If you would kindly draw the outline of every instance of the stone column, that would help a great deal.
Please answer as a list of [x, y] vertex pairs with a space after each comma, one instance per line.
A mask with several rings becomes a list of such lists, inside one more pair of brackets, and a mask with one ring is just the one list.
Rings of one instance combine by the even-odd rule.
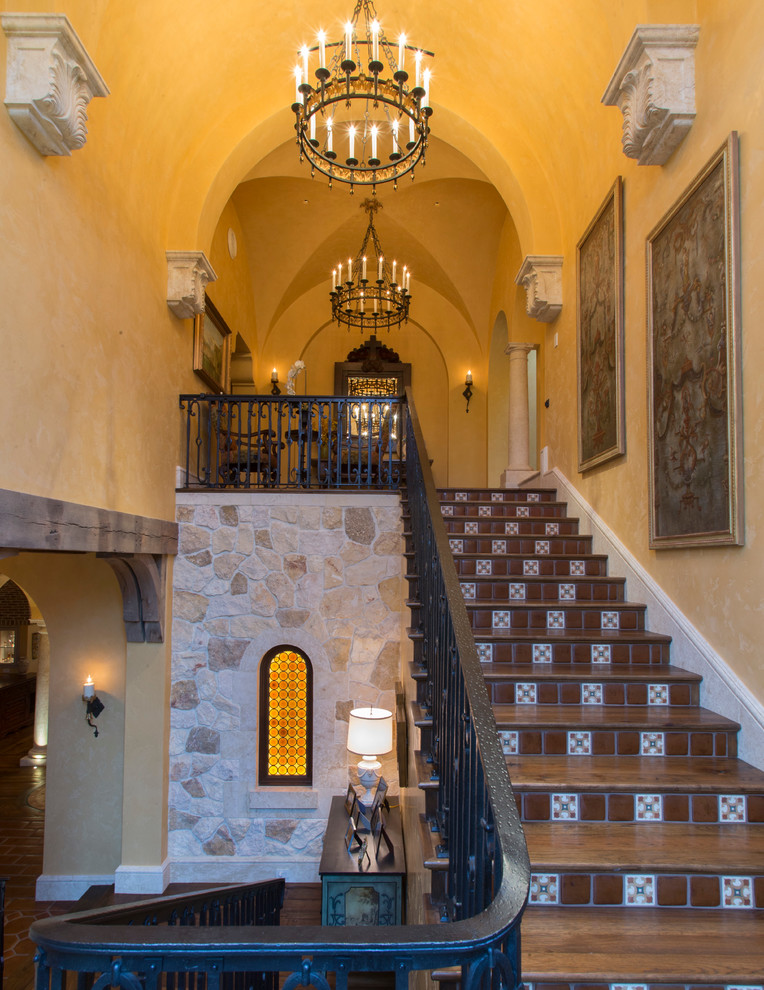
[[508, 466], [503, 473], [500, 484], [503, 488], [516, 487], [537, 473], [529, 465], [528, 354], [533, 348], [533, 344], [509, 342], [504, 350], [509, 356], [509, 417]]
[[40, 641], [36, 685], [34, 728], [34, 744], [26, 756], [22, 757], [20, 761], [20, 766], [40, 766], [45, 764], [47, 759], [50, 665], [50, 648], [47, 630], [39, 629]]

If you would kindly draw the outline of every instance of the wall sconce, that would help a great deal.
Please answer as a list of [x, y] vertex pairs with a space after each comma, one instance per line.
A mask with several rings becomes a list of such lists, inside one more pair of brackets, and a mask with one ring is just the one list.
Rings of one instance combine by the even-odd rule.
[[274, 367], [272, 371], [271, 378], [272, 385], [271, 394], [275, 396], [280, 395], [281, 391], [278, 385], [279, 381], [278, 376], [277, 369]]
[[363, 756], [357, 765], [360, 784], [366, 789], [364, 794], [358, 797], [358, 801], [362, 808], [367, 808], [371, 805], [373, 798], [372, 788], [375, 786], [381, 764], [376, 756], [392, 751], [393, 745], [392, 712], [379, 708], [368, 707], [355, 709], [350, 712], [347, 747], [349, 751]]
[[469, 403], [473, 393], [472, 387], [473, 381], [472, 371], [468, 369], [465, 380], [465, 388], [462, 394], [465, 397], [467, 406], [466, 411], [468, 414], [469, 410]]
[[100, 700], [95, 693], [94, 682], [89, 674], [83, 686], [82, 699], [86, 706], [86, 713], [85, 718], [87, 723], [94, 731], [94, 736], [99, 737], [98, 729], [93, 720], [98, 718], [105, 708], [104, 704]]

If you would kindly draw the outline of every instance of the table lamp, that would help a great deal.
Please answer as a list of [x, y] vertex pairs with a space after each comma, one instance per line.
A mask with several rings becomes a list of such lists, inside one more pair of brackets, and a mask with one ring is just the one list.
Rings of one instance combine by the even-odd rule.
[[354, 709], [350, 712], [347, 747], [349, 751], [362, 756], [357, 766], [360, 784], [366, 789], [364, 794], [358, 797], [358, 801], [362, 808], [369, 808], [373, 799], [372, 789], [375, 785], [381, 765], [377, 756], [391, 751], [393, 747], [393, 717], [391, 711], [379, 708], [367, 707]]

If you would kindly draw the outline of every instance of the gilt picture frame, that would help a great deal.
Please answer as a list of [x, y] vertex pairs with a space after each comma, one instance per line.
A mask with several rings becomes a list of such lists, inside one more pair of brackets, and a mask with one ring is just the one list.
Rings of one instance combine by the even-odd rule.
[[215, 393], [228, 393], [230, 389], [231, 344], [232, 332], [225, 320], [209, 298], [205, 297], [205, 311], [195, 316], [194, 325], [193, 371]]
[[623, 182], [619, 175], [577, 245], [577, 370], [579, 471], [583, 472], [625, 453], [624, 321], [623, 296], [624, 269], [623, 236]]
[[743, 544], [743, 487], [740, 317], [738, 139], [734, 131], [647, 237], [649, 540], [651, 549]]

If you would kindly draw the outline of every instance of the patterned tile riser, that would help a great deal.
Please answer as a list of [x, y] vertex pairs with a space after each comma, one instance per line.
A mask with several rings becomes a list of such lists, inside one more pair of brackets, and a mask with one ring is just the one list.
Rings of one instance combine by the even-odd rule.
[[[574, 743], [569, 740], [570, 733], [564, 729], [517, 728], [519, 753], [526, 755], [599, 755], [648, 756], [657, 759], [679, 756], [702, 757], [736, 755], [736, 732], [711, 732], [675, 731], [663, 733], [649, 733], [631, 730], [582, 730], [576, 734], [583, 738]], [[662, 744], [651, 749], [644, 736], [666, 736]], [[497, 719], [500, 730], [508, 728], [506, 722], [502, 726], [501, 719]]]
[[[624, 602], [624, 584], [619, 582], [604, 582], [592, 583], [578, 577], [574, 582], [538, 581], [530, 580], [528, 575], [516, 575], [504, 576], [503, 580], [487, 580], [487, 576], [479, 571], [472, 576], [482, 579], [477, 582], [477, 600], [497, 603], [520, 597], [527, 602], [545, 602], [556, 603], [561, 601]], [[519, 584], [523, 589], [521, 595], [513, 594], [513, 588]]]
[[525, 490], [514, 490], [510, 489], [499, 492], [491, 490], [477, 490], [443, 489], [438, 492], [441, 503], [470, 501], [483, 502], [517, 502], [522, 503], [553, 502], [557, 501], [557, 496], [555, 491], [551, 489], [542, 489], [537, 491]]
[[[502, 641], [486, 642], [486, 635], [490, 641], [491, 630], [485, 630], [478, 638], [478, 646], [490, 646], [492, 654], [490, 659], [496, 663], [529, 663], [536, 662], [573, 663], [571, 664], [597, 662], [592, 645], [588, 643], [550, 643], [546, 644], [516, 643]], [[614, 643], [609, 647], [608, 656], [600, 661], [604, 664], [616, 665], [621, 664], [662, 665], [669, 662], [669, 645], [663, 641], [652, 643]]]
[[445, 517], [489, 518], [496, 519], [510, 518], [561, 519], [566, 518], [566, 505], [543, 503], [493, 503], [479, 504], [467, 502], [455, 502], [442, 505], [441, 512]]
[[603, 610], [594, 603], [589, 607], [584, 602], [578, 607], [572, 608], [561, 602], [558, 608], [550, 608], [549, 612], [543, 607], [532, 607], [535, 603], [525, 603], [515, 608], [494, 607], [481, 604], [468, 604], [468, 612], [473, 630], [477, 635], [481, 631], [507, 629], [534, 629], [538, 630], [553, 629], [571, 631], [599, 631], [603, 630], [642, 631], [645, 625], [644, 607], [625, 605], [621, 603], [607, 603], [613, 607]]
[[534, 575], [542, 577], [606, 577], [606, 561], [599, 559], [577, 560], [553, 558], [548, 556], [533, 560], [522, 557], [510, 558], [492, 548], [482, 557], [467, 557], [456, 555], [454, 560], [458, 576], [470, 577], [479, 574], [491, 575], [495, 578]]
[[531, 517], [508, 520], [476, 516], [463, 518], [445, 515], [443, 519], [447, 532], [454, 535], [467, 534], [484, 537], [512, 535], [530, 537], [549, 537], [558, 540], [564, 536], [578, 536], [578, 520], [558, 520], [558, 533], [547, 533], [547, 524], [543, 519]]
[[671, 874], [626, 874], [607, 872], [532, 873], [529, 904], [554, 904], [565, 907], [609, 906], [638, 909], [643, 907], [748, 910], [764, 907], [764, 876], [734, 876]]
[[[595, 704], [610, 706], [643, 706], [648, 704], [648, 685], [641, 683], [617, 683], [600, 685], [600, 700], [593, 700], [596, 693], [588, 692], [586, 683], [540, 682], [537, 686], [537, 704], [560, 704], [564, 705]], [[491, 701], [496, 704], [515, 704], [515, 683], [504, 683], [492, 680], [488, 676], [487, 685]], [[697, 701], [690, 685], [682, 684], [668, 685], [669, 704], [684, 707], [695, 705]]]
[[[452, 552], [459, 554], [478, 554], [488, 556], [494, 554], [502, 554], [516, 555], [523, 558], [536, 556], [536, 544], [542, 538], [550, 545], [545, 557], [566, 556], [577, 558], [591, 553], [590, 537], [568, 536], [547, 536], [541, 532], [538, 536], [531, 535], [514, 535], [501, 532], [493, 534], [489, 533], [481, 535], [477, 530], [455, 532], [449, 528], [449, 541], [458, 540], [461, 544], [461, 549]], [[502, 550], [496, 548], [497, 541], [507, 548]]]
[[[578, 817], [577, 822], [669, 822], [704, 824], [722, 824], [730, 829], [730, 841], [734, 841], [736, 824], [746, 822], [764, 826], [764, 794], [745, 796], [745, 812], [740, 822], [728, 820], [723, 803], [718, 794], [684, 794], [676, 792], [660, 795], [662, 820], [645, 816], [645, 803], [637, 793], [622, 793], [580, 792], [567, 797], [575, 797]], [[529, 822], [545, 822], [554, 821], [554, 794], [538, 792], [525, 792], [515, 784], [515, 797], [522, 820]], [[562, 821], [560, 828], [566, 827]]]

